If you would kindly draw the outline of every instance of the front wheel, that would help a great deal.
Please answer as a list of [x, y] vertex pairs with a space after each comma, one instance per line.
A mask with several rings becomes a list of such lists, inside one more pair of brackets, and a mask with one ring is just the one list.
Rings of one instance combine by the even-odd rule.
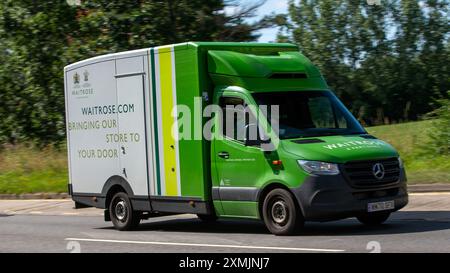
[[357, 217], [357, 218], [362, 224], [370, 226], [375, 226], [380, 225], [386, 221], [389, 217], [390, 216], [390, 212], [383, 212], [381, 213], [369, 213], [358, 216]]
[[270, 232], [276, 235], [290, 235], [302, 227], [304, 223], [303, 217], [301, 213], [297, 207], [293, 197], [291, 193], [286, 190], [282, 189], [275, 189], [268, 193], [264, 200], [263, 207], [263, 218], [266, 226]]
[[129, 198], [125, 192], [119, 192], [114, 195], [110, 203], [109, 207], [110, 217], [113, 224], [115, 228], [122, 231], [131, 230], [135, 228], [139, 225], [141, 218], [139, 212], [133, 211], [132, 205]]

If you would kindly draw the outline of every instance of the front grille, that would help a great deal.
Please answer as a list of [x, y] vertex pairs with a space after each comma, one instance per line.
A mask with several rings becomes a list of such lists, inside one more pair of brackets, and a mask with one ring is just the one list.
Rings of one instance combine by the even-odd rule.
[[[342, 165], [342, 170], [345, 177], [351, 186], [357, 188], [374, 188], [384, 186], [393, 185], [398, 183], [400, 175], [400, 169], [399, 162], [397, 158], [389, 158], [385, 159], [362, 161], [354, 161], [348, 162]], [[380, 179], [376, 178], [373, 172], [373, 167], [375, 163], [380, 163], [383, 165], [385, 173], [384, 172], [384, 177]]]

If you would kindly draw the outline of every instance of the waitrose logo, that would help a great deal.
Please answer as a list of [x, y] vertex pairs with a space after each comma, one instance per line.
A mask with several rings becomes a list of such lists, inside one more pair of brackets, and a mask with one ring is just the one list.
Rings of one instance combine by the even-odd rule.
[[369, 147], [380, 147], [386, 145], [382, 142], [378, 141], [367, 140], [363, 140], [365, 141], [352, 141], [337, 143], [325, 145], [323, 147], [327, 149], [332, 150], [342, 148], [350, 148]]

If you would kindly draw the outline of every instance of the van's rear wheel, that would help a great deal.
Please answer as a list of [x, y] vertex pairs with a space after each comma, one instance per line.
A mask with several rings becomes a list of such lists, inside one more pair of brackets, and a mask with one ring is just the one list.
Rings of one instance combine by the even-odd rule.
[[370, 226], [375, 226], [380, 225], [386, 221], [389, 217], [390, 216], [390, 212], [375, 212], [373, 213], [369, 213], [358, 216], [357, 217], [357, 218], [362, 224]]
[[303, 218], [295, 203], [293, 196], [287, 190], [281, 189], [275, 189], [268, 193], [264, 200], [263, 207], [263, 218], [266, 226], [270, 232], [276, 235], [291, 235], [303, 226], [304, 222]]
[[132, 205], [128, 196], [123, 192], [119, 192], [114, 195], [110, 203], [109, 207], [110, 217], [113, 224], [116, 229], [124, 231], [127, 230], [131, 230], [135, 228], [139, 225], [141, 218], [139, 212], [133, 211]]

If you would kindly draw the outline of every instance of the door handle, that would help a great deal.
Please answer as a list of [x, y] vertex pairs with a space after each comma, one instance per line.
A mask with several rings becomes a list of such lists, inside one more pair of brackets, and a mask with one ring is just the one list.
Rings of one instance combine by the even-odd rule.
[[229, 158], [229, 153], [224, 151], [223, 152], [219, 152], [218, 155], [218, 156], [222, 158], [227, 159]]

